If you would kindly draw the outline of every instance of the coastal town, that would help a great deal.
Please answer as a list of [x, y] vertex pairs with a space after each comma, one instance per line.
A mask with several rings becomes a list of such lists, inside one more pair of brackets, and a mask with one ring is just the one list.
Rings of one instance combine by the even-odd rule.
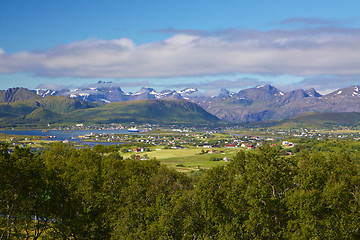
[[10, 144], [10, 154], [15, 146], [29, 148], [34, 152], [41, 151], [55, 142], [60, 142], [73, 145], [78, 148], [100, 145], [115, 149], [124, 159], [144, 160], [155, 159], [167, 165], [172, 166], [181, 171], [195, 170], [202, 167], [207, 168], [218, 165], [225, 164], [230, 161], [238, 151], [251, 151], [262, 146], [267, 145], [281, 149], [282, 155], [295, 155], [298, 151], [297, 144], [305, 140], [320, 141], [342, 139], [360, 141], [360, 132], [355, 129], [322, 130], [312, 129], [243, 129], [231, 128], [211, 130], [174, 126], [163, 126], [147, 124], [130, 126], [116, 125], [88, 126], [76, 125], [41, 131], [46, 136], [26, 136], [16, 135], [17, 131], [13, 131], [15, 136], [1, 134], [2, 140]]

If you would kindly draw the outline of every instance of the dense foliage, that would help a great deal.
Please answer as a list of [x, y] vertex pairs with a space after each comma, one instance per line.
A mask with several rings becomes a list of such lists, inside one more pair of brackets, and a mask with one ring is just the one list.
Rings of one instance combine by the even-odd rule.
[[317, 148], [322, 144], [304, 145], [295, 156], [282, 156], [279, 148], [266, 146], [256, 151], [240, 151], [228, 165], [210, 169], [201, 176], [192, 176], [177, 172], [152, 160], [143, 161], [123, 160], [115, 148], [97, 146], [93, 148], [77, 149], [60, 143], [55, 144], [40, 154], [34, 154], [25, 148], [15, 148], [13, 153], [9, 154], [7, 144], [0, 145], [0, 239], [36, 239], [40, 237], [46, 239], [360, 239], [360, 168], [355, 162], [360, 157], [351, 153], [354, 149], [326, 153]]

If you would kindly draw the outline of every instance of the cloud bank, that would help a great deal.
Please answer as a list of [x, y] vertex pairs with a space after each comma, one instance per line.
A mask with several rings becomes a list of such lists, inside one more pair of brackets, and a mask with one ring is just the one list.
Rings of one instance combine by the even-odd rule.
[[186, 83], [166, 84], [162, 84], [161, 87], [181, 89], [182, 88], [195, 88], [204, 90], [208, 90], [217, 89], [217, 90], [224, 89], [241, 89], [263, 84], [265, 83], [258, 80], [259, 79], [251, 78], [239, 78], [241, 79], [233, 80], [221, 79], [210, 81], [204, 81], [192, 83]]
[[239, 73], [280, 75], [284, 74], [301, 76], [324, 75], [360, 75], [360, 29], [352, 28], [328, 27], [289, 30], [249, 31], [231, 29], [214, 32], [205, 32], [192, 30], [180, 31], [172, 30], [175, 34], [166, 40], [137, 45], [132, 40], [127, 38], [108, 40], [90, 39], [58, 46], [50, 49], [20, 52], [9, 54], [0, 48], [0, 73], [6, 74], [13, 73], [29, 73], [36, 76], [47, 77], [110, 78], [160, 78], [194, 76], [204, 76]]
[[342, 75], [338, 76], [334, 75], [320, 75], [316, 76], [311, 76], [303, 79], [303, 80], [293, 84], [275, 84], [278, 88], [288, 91], [296, 89], [307, 89], [314, 88], [322, 94], [326, 94], [334, 91], [339, 89], [354, 85], [358, 85], [360, 82], [360, 75]]

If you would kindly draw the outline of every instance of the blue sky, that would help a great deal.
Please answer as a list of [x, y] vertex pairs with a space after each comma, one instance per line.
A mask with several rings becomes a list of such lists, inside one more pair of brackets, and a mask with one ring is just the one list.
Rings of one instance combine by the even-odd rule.
[[265, 0], [253, 1], [220, 1], [211, 0], [205, 1], [193, 0], [171, 1], [73, 0], [0, 0], [0, 89], [22, 86], [32, 89], [40, 87], [76, 87], [95, 83], [100, 80], [111, 81], [126, 90], [135, 91], [144, 85], [160, 90], [167, 88], [180, 89], [189, 86], [204, 91], [210, 91], [222, 88], [236, 90], [266, 83], [272, 84], [285, 91], [300, 88], [315, 88], [323, 93], [360, 83], [360, 1], [356, 0], [269, 1]]

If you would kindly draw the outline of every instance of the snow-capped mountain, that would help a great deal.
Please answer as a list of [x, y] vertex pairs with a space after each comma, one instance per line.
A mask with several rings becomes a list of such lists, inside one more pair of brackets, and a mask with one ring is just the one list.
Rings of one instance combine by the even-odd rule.
[[360, 97], [360, 86], [353, 86], [346, 88], [337, 90], [327, 95], [328, 98], [339, 99], [341, 99], [351, 97]]
[[289, 118], [296, 115], [308, 112], [360, 112], [360, 86], [353, 86], [346, 88], [337, 90], [333, 92], [323, 96], [314, 89], [304, 90], [300, 89], [288, 92], [283, 92], [270, 85], [265, 85], [239, 91], [230, 98], [214, 98], [205, 102], [199, 102], [199, 105], [209, 112], [224, 120], [237, 122], [258, 121]]
[[120, 87], [116, 87], [110, 82], [104, 82], [100, 81], [97, 83], [85, 88], [69, 89], [51, 90], [53, 89], [37, 89], [35, 90], [38, 95], [45, 97], [50, 95], [61, 96], [67, 96], [71, 98], [79, 99], [92, 102], [106, 102], [104, 103], [127, 101], [141, 100], [158, 99], [167, 99], [172, 100], [189, 99], [191, 94], [199, 92], [197, 89], [190, 88], [186, 88], [180, 91], [170, 90], [164, 90], [158, 93], [154, 88], [145, 87], [141, 88], [138, 92], [134, 93], [129, 92], [127, 93], [123, 92]]
[[146, 100], [154, 99], [175, 100], [186, 100], [194, 102], [198, 104], [209, 112], [224, 120], [237, 122], [252, 121], [258, 121], [276, 119], [281, 119], [308, 112], [360, 112], [360, 86], [353, 86], [335, 91], [323, 96], [314, 89], [303, 90], [299, 89], [288, 92], [284, 92], [269, 84], [242, 90], [236, 93], [231, 92], [222, 88], [216, 96], [208, 96], [199, 93], [197, 89], [191, 88], [186, 88], [180, 91], [172, 90], [164, 90], [159, 92], [152, 88], [144, 87], [135, 93], [127, 92], [123, 92], [120, 87], [116, 87], [110, 82], [99, 82], [89, 87], [70, 90], [68, 89], [53, 90], [49, 89], [35, 89], [36, 93], [44, 97], [49, 95], [66, 96], [77, 99], [93, 102], [102, 102], [107, 103], [123, 101]]

